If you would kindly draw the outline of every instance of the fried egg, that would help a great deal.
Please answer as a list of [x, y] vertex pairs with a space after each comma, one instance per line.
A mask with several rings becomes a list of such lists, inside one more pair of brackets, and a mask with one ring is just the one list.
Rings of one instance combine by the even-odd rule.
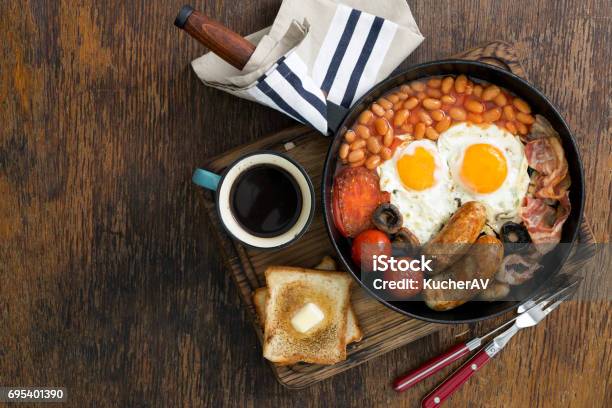
[[504, 223], [517, 218], [520, 206], [529, 186], [528, 164], [523, 145], [518, 137], [495, 125], [484, 126], [461, 123], [450, 128], [439, 136], [437, 146], [439, 155], [449, 168], [452, 182], [452, 196], [459, 202], [478, 201], [484, 204], [487, 210], [487, 224], [498, 233]]
[[380, 165], [377, 170], [380, 178], [380, 189], [390, 193], [390, 202], [396, 206], [403, 216], [403, 226], [411, 230], [422, 244], [429, 241], [432, 237], [450, 217], [456, 209], [457, 205], [452, 194], [452, 182], [447, 164], [440, 156], [435, 143], [429, 140], [420, 140], [411, 142], [405, 142], [397, 147], [392, 158]]

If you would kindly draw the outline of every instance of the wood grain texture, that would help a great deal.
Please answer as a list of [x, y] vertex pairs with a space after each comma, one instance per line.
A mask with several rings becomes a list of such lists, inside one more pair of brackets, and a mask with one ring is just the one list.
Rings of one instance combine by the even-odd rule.
[[[311, 178], [315, 189], [317, 207], [313, 221], [309, 229], [299, 241], [284, 249], [275, 251], [265, 251], [246, 248], [237, 241], [230, 238], [223, 228], [217, 216], [214, 195], [208, 191], [205, 197], [205, 203], [212, 227], [223, 251], [228, 273], [236, 284], [244, 306], [249, 310], [249, 317], [260, 340], [263, 341], [263, 334], [251, 299], [255, 289], [265, 285], [265, 269], [271, 265], [314, 267], [324, 255], [333, 255], [334, 251], [326, 233], [320, 205], [320, 186], [323, 167], [321, 158], [325, 156], [330, 141], [315, 131], [304, 126], [296, 126], [276, 134], [263, 138], [254, 145], [244, 145], [207, 163], [206, 168], [218, 172], [242, 155], [259, 149], [273, 150], [285, 153], [303, 166]], [[330, 366], [300, 364], [288, 366], [270, 365], [274, 374], [282, 384], [290, 388], [303, 388], [354, 367], [380, 355], [436, 331], [442, 326], [406, 318], [399, 314], [390, 310], [372, 298], [356, 284], [352, 292], [351, 301], [364, 336], [361, 342], [352, 344], [347, 347], [348, 356], [346, 361]], [[286, 150], [288, 143], [292, 148]]]
[[[355, 367], [365, 362], [441, 329], [443, 326], [407, 318], [383, 306], [357, 285], [352, 294], [352, 304], [364, 335], [362, 341], [347, 347], [347, 360], [332, 366], [302, 364], [289, 366], [270, 365], [279, 382], [292, 389], [303, 388]], [[265, 285], [265, 269], [271, 265], [314, 267], [323, 256], [335, 253], [326, 234], [321, 207], [316, 208], [312, 225], [299, 241], [282, 250], [266, 251], [251, 249], [234, 240], [226, 233], [218, 215], [215, 202], [215, 194], [206, 191], [204, 198], [211, 226], [221, 247], [228, 272], [238, 287], [238, 291], [260, 340], [263, 341], [263, 335], [252, 300], [254, 290]], [[220, 174], [229, 165], [244, 155], [260, 150], [272, 150], [286, 154], [302, 165], [311, 178], [315, 189], [317, 204], [321, 201], [319, 194], [325, 156], [329, 147], [329, 139], [323, 137], [316, 131], [305, 126], [295, 126], [277, 133], [263, 137], [254, 143], [242, 145], [216, 156], [205, 163], [205, 168]], [[518, 75], [525, 76], [525, 72], [513, 48], [507, 42], [492, 42], [452, 56], [456, 58], [482, 61], [498, 65]], [[571, 256], [564, 269], [570, 273], [582, 265], [581, 258], [588, 259], [595, 254], [591, 252]], [[593, 236], [586, 217], [583, 222], [579, 239], [581, 243], [593, 243]]]
[[[399, 396], [389, 389], [393, 377], [496, 322], [448, 328], [304, 390], [289, 391], [278, 384], [261, 357], [259, 345], [211, 234], [201, 194], [189, 181], [192, 169], [214, 155], [293, 125], [291, 120], [279, 113], [201, 86], [187, 64], [204, 50], [171, 24], [183, 1], [8, 0], [0, 2], [0, 320], [0, 384], [67, 386], [71, 406], [330, 406], [414, 406], [440, 379], [435, 377]], [[408, 1], [426, 40], [403, 65], [442, 58], [497, 37], [516, 44], [531, 81], [557, 105], [578, 138], [588, 180], [586, 209], [598, 241], [609, 241], [612, 224], [610, 209], [612, 153], [610, 112], [612, 16], [608, 0], [441, 0], [433, 2]], [[610, 381], [612, 368], [610, 302], [570, 302], [535, 329], [519, 334], [502, 354], [448, 402], [448, 406], [523, 407], [604, 406], [612, 399]], [[192, 5], [243, 34], [256, 31], [272, 23], [280, 0], [198, 0]]]

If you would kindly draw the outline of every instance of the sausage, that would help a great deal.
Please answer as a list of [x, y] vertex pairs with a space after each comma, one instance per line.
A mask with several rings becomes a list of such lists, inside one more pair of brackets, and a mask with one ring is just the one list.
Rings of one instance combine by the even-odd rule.
[[503, 283], [495, 281], [495, 282], [490, 283], [488, 287], [483, 291], [479, 295], [479, 299], [485, 301], [494, 301], [502, 299], [508, 295], [510, 291], [510, 287], [507, 283]]
[[466, 203], [459, 208], [442, 229], [439, 233], [434, 236], [424, 247], [424, 253], [433, 258], [433, 270], [432, 275], [440, 273], [450, 265], [454, 263], [463, 255], [467, 252], [470, 247], [477, 239], [485, 224], [486, 218], [486, 210], [483, 204], [475, 201], [471, 201]]
[[[433, 281], [471, 281], [474, 279], [488, 279], [493, 280], [494, 276], [502, 261], [504, 249], [502, 243], [496, 238], [491, 236], [483, 235], [470, 247], [466, 255], [448, 268], [445, 272], [434, 277]], [[436, 311], [446, 311], [457, 307], [467, 302], [480, 293], [483, 289], [435, 289], [424, 286], [423, 297], [427, 306]]]

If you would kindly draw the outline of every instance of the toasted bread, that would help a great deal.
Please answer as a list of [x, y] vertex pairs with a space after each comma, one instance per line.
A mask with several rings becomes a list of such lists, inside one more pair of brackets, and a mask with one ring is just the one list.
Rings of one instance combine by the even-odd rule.
[[[271, 361], [283, 364], [302, 362], [322, 364], [333, 364], [346, 359], [346, 346], [347, 314], [350, 302], [350, 287], [353, 280], [346, 274], [289, 267], [269, 267], [265, 272], [268, 289], [268, 298], [265, 309], [265, 335], [263, 351], [264, 357]], [[296, 332], [291, 323], [291, 318], [308, 302], [314, 303], [323, 311], [324, 317], [322, 321], [306, 333]]]
[[253, 302], [259, 321], [259, 322], [263, 329], [265, 326], [265, 317], [266, 315], [265, 310], [267, 299], [267, 287], [261, 287], [256, 289], [253, 293], [252, 298]]
[[363, 337], [363, 333], [360, 327], [355, 313], [351, 304], [349, 304], [347, 315], [347, 324], [346, 343], [347, 345], [351, 343], [360, 342]]
[[[354, 342], [358, 342], [362, 340], [363, 334], [361, 330], [356, 316], [353, 309], [352, 304], [349, 304], [349, 309], [347, 317], [347, 333], [346, 340], [347, 344]], [[320, 263], [313, 268], [319, 270], [334, 271], [338, 271], [337, 262], [331, 256], [326, 255], [322, 259]], [[343, 272], [337, 272], [340, 273], [345, 273]]]
[[[349, 305], [347, 315], [346, 344], [348, 344], [361, 341], [363, 335], [358, 323], [356, 316], [352, 307], [352, 305]], [[267, 287], [262, 287], [255, 290], [253, 294], [253, 302], [262, 328], [265, 328], [266, 310], [266, 305], [268, 293]], [[337, 273], [343, 273], [342, 271]]]
[[337, 264], [335, 260], [330, 256], [326, 255], [322, 259], [318, 265], [314, 267], [314, 269], [319, 270], [333, 271], [337, 271]]

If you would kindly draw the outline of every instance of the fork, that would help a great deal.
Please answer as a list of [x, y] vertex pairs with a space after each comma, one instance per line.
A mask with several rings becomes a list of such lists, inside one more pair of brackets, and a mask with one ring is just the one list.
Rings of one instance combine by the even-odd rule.
[[[517, 311], [519, 314], [501, 324], [484, 335], [474, 338], [467, 342], [459, 343], [444, 353], [429, 360], [419, 367], [400, 377], [394, 380], [393, 387], [395, 391], [402, 392], [410, 388], [421, 381], [431, 376], [447, 366], [480, 347], [485, 339], [512, 324], [522, 313], [536, 305], [542, 301], [551, 297], [562, 293], [577, 284], [579, 282], [575, 278], [564, 275], [560, 275], [557, 282], [553, 282], [553, 286], [542, 292], [533, 296], [518, 307]], [[557, 292], [553, 293], [553, 291], [561, 286], [558, 280], [563, 280], [566, 286]]]
[[563, 302], [575, 293], [575, 281], [571, 286], [567, 286], [558, 291], [548, 298], [532, 306], [517, 317], [511, 327], [497, 336], [456, 371], [424, 398], [422, 402], [422, 408], [429, 408], [438, 406], [448, 398], [492, 358], [502, 350], [510, 340], [519, 330], [536, 325]]

